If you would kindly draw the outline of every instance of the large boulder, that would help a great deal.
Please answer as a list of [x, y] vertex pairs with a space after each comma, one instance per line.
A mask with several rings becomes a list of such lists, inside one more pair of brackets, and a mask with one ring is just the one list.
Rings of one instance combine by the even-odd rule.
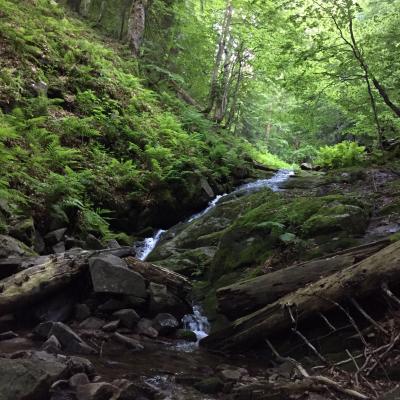
[[106, 293], [130, 295], [141, 298], [146, 298], [147, 296], [145, 280], [142, 275], [127, 268], [126, 263], [118, 257], [111, 255], [104, 255], [94, 257], [89, 260], [90, 271], [94, 292], [99, 293]]
[[44, 354], [42, 358], [38, 352], [38, 356], [35, 356], [30, 359], [12, 359], [0, 358], [0, 396], [1, 400], [42, 400], [48, 398], [49, 394], [49, 390], [52, 383], [63, 377], [67, 370], [66, 364], [62, 363], [52, 356]]
[[0, 235], [0, 258], [15, 257], [20, 257], [36, 255], [34, 254], [36, 253], [23, 243], [15, 238], [5, 235]]

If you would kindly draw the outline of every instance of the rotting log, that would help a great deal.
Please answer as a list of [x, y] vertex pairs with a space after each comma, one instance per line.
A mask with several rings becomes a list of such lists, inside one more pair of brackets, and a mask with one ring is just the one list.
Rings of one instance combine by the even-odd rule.
[[300, 322], [330, 311], [336, 307], [336, 303], [341, 303], [352, 297], [360, 299], [370, 296], [377, 292], [382, 290], [382, 284], [386, 282], [393, 287], [400, 283], [400, 240], [386, 247], [373, 255], [354, 265], [319, 280], [307, 286], [287, 295], [257, 311], [233, 322], [223, 329], [212, 334], [204, 339], [199, 343], [204, 347], [220, 351], [226, 351], [255, 345], [266, 338], [289, 332], [292, 326], [292, 321], [288, 312], [288, 307], [293, 308], [296, 318], [296, 322]]
[[68, 285], [82, 273], [88, 264], [88, 256], [92, 253], [87, 253], [80, 256], [71, 257], [67, 255], [51, 256], [44, 262], [19, 272], [14, 275], [0, 281], [0, 315], [8, 313], [32, 304], [50, 294], [51, 294]]
[[132, 257], [127, 257], [125, 260], [130, 268], [136, 272], [140, 273], [146, 280], [159, 284], [162, 284], [166, 286], [170, 292], [181, 298], [186, 298], [191, 291], [192, 287], [189, 279], [175, 272], [163, 267], [150, 263], [141, 261]]
[[[88, 269], [89, 261], [91, 257], [103, 254], [129, 254], [126, 249], [107, 249], [98, 251], [84, 251], [37, 257], [38, 264], [23, 269], [19, 269], [17, 273], [4, 279], [0, 280], [0, 315], [6, 314], [33, 304], [38, 301], [69, 286]], [[187, 278], [156, 265], [136, 260], [131, 257], [127, 257], [128, 266], [138, 272], [148, 281], [164, 284], [175, 295], [186, 300], [191, 290], [191, 285]], [[14, 260], [14, 266], [29, 265], [33, 259], [32, 258]]]
[[390, 239], [386, 239], [355, 247], [320, 258], [292, 266], [257, 277], [220, 288], [217, 292], [218, 311], [232, 320], [239, 318], [257, 310], [298, 289], [321, 278], [342, 270], [372, 255], [390, 244]]

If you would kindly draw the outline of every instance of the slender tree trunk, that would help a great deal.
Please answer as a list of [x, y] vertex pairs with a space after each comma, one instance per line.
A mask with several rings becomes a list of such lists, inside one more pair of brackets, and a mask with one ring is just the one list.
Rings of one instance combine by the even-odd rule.
[[128, 21], [128, 40], [134, 57], [139, 57], [144, 35], [146, 19], [146, 10], [147, 0], [134, 0], [131, 8], [130, 15]]
[[228, 35], [231, 23], [233, 11], [232, 0], [227, 0], [227, 4], [225, 12], [224, 20], [221, 28], [221, 32], [219, 41], [218, 46], [218, 50], [216, 56], [213, 70], [211, 80], [211, 84], [209, 96], [209, 102], [208, 106], [204, 112], [205, 114], [209, 114], [212, 110], [214, 106], [215, 100], [218, 93], [218, 78], [225, 48]]
[[224, 51], [225, 55], [222, 82], [219, 94], [216, 99], [215, 114], [214, 119], [217, 123], [221, 123], [225, 117], [228, 104], [229, 93], [236, 61], [232, 59], [232, 55], [233, 37], [230, 35], [228, 43]]
[[242, 55], [243, 50], [241, 46], [238, 51], [239, 68], [238, 70], [235, 88], [234, 89], [232, 97], [232, 103], [230, 108], [229, 115], [227, 121], [226, 126], [228, 129], [231, 127], [233, 120], [235, 116], [237, 105], [239, 95], [239, 91], [242, 80], [242, 73], [243, 67], [244, 59], [243, 54]]

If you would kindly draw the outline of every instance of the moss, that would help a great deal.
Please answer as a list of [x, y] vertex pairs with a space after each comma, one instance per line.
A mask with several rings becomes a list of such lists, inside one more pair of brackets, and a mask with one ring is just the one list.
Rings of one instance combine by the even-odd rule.
[[[210, 279], [215, 280], [224, 274], [240, 269], [250, 268], [262, 264], [275, 251], [283, 251], [288, 248], [294, 253], [304, 252], [308, 245], [304, 241], [316, 236], [327, 235], [326, 240], [330, 243], [332, 236], [343, 232], [349, 236], [359, 234], [366, 230], [369, 214], [369, 205], [357, 197], [350, 195], [333, 195], [318, 197], [298, 197], [293, 199], [282, 193], [270, 193], [265, 202], [257, 207], [246, 212], [233, 223], [225, 232], [221, 238], [218, 250], [212, 263], [210, 273]], [[293, 240], [285, 241], [285, 233], [289, 233]], [[321, 253], [326, 250], [320, 249]]]
[[396, 199], [394, 200], [385, 206], [379, 211], [379, 215], [386, 216], [393, 214], [400, 214], [400, 200]]

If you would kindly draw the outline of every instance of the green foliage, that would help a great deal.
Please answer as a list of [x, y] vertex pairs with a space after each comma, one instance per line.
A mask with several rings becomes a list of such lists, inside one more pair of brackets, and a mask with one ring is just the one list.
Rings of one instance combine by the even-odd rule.
[[333, 146], [325, 146], [319, 149], [318, 156], [316, 160], [316, 164], [326, 168], [335, 168], [348, 167], [358, 165], [362, 163], [365, 159], [365, 147], [357, 145], [358, 144], [354, 142], [345, 141], [340, 143]]
[[[104, 39], [53, 1], [41, 0], [34, 3], [8, 0], [0, 0], [1, 15], [0, 20], [0, 109], [4, 110], [0, 115], [0, 160], [2, 167], [0, 182], [0, 196], [14, 202], [21, 213], [32, 214], [42, 226], [54, 219], [67, 226], [78, 235], [92, 233], [99, 237], [108, 238], [115, 236], [110, 229], [115, 217], [133, 211], [154, 210], [162, 202], [177, 203], [189, 209], [200, 188], [198, 179], [202, 175], [215, 184], [232, 184], [232, 171], [252, 157], [271, 166], [285, 166], [282, 162], [268, 153], [265, 147], [256, 148], [248, 141], [216, 127], [198, 111], [178, 99], [175, 94], [164, 88], [159, 93], [144, 86], [143, 80], [137, 76], [138, 67], [125, 46]], [[169, 77], [183, 84], [178, 75], [170, 71]], [[134, 219], [132, 230], [141, 222]], [[123, 236], [124, 243], [128, 243], [131, 238]], [[170, 10], [164, 9], [164, 15], [170, 14]]]

